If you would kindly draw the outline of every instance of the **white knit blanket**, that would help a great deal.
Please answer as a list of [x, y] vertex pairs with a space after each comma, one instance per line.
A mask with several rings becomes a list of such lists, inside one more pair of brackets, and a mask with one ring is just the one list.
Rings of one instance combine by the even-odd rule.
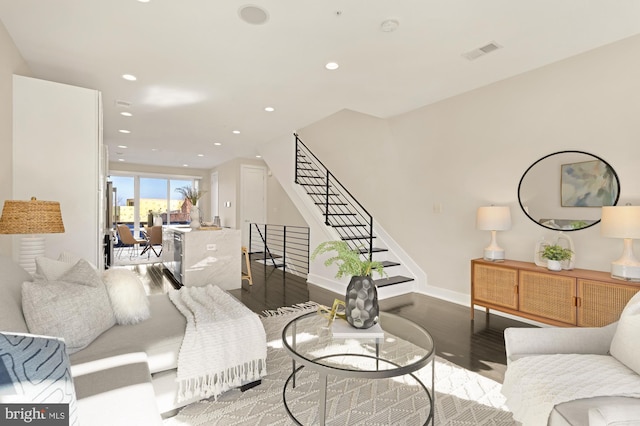
[[640, 376], [628, 368], [611, 356], [603, 355], [568, 354], [554, 354], [523, 357], [509, 364], [501, 391], [506, 397], [506, 404], [512, 413], [515, 420], [519, 421], [525, 426], [547, 425], [548, 418], [555, 405], [573, 400], [601, 396], [617, 396], [640, 397]]
[[266, 375], [266, 335], [259, 317], [230, 295], [216, 286], [210, 285], [202, 287], [183, 287], [169, 292], [170, 299], [187, 320], [185, 334], [179, 354], [177, 376], [179, 383], [178, 402], [198, 398], [216, 397], [226, 391], [247, 382], [255, 381]]

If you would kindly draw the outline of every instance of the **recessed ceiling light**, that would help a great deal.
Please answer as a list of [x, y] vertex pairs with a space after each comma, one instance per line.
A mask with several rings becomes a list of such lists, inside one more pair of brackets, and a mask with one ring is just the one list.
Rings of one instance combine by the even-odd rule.
[[121, 133], [127, 134], [132, 133], [129, 130], [121, 129], [118, 131]]
[[123, 162], [126, 160], [121, 158], [119, 159], [118, 160], [118, 161]]
[[262, 156], [261, 155], [257, 155], [254, 157], [258, 158], [262, 158]]
[[131, 117], [132, 115], [132, 113], [125, 111], [121, 112], [120, 114], [123, 116], [127, 117]]
[[335, 70], [339, 68], [339, 64], [335, 62], [330, 62], [326, 64], [325, 67], [328, 70]]
[[136, 76], [129, 74], [124, 74], [123, 73], [122, 78], [129, 81], [135, 81], [137, 80]]
[[183, 167], [189, 167], [189, 165], [187, 164], [183, 164]]
[[198, 157], [204, 157], [204, 154], [197, 154]]
[[156, 148], [152, 148], [151, 150], [152, 152], [156, 152], [159, 150]]
[[264, 110], [268, 112], [274, 112], [275, 110], [275, 108], [273, 107], [265, 107]]
[[221, 146], [222, 144], [218, 142], [215, 142], [214, 145], [217, 146]]
[[143, 3], [147, 3], [151, 0], [139, 0], [137, 1]]
[[118, 145], [117, 147], [119, 148], [126, 149], [129, 147], [125, 145]]
[[238, 13], [241, 19], [245, 22], [254, 25], [260, 25], [265, 23], [269, 18], [268, 12], [264, 9], [254, 5], [244, 5], [239, 8]]
[[238, 130], [233, 130], [232, 133], [235, 134], [239, 134], [242, 133]]

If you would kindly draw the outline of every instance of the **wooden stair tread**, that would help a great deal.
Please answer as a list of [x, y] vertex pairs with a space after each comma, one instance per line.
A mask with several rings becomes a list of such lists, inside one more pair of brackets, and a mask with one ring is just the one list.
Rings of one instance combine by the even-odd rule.
[[374, 280], [374, 283], [378, 288], [397, 284], [413, 281], [414, 279], [409, 277], [401, 276], [394, 276], [390, 277]]
[[[373, 253], [387, 252], [388, 250], [389, 249], [383, 248], [378, 248], [374, 247], [371, 251]], [[359, 250], [360, 254], [364, 254], [369, 253], [369, 252], [368, 248], [362, 248], [360, 249]]]
[[343, 241], [352, 240], [359, 240], [373, 238], [378, 238], [375, 236], [362, 235], [359, 235], [355, 236], [341, 236], [341, 238]]

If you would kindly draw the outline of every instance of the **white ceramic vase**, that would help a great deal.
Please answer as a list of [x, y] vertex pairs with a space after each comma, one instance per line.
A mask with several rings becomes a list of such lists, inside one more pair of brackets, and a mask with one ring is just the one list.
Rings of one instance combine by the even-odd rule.
[[200, 222], [200, 217], [199, 210], [196, 206], [192, 206], [190, 212], [190, 220], [191, 218], [190, 227], [193, 229], [199, 229], [201, 225]]
[[162, 226], [163, 224], [163, 220], [161, 216], [157, 215], [158, 216], [154, 216], [153, 221], [153, 225], [156, 226]]
[[548, 270], [555, 271], [561, 271], [562, 269], [562, 262], [557, 260], [547, 260], [547, 266]]

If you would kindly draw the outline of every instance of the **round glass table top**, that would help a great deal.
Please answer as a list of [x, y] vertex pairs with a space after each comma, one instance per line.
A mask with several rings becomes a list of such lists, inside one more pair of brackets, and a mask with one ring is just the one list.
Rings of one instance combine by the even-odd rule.
[[345, 320], [337, 318], [329, 325], [329, 320], [315, 311], [301, 316], [289, 322], [284, 328], [282, 334], [283, 345], [294, 360], [312, 369], [329, 371], [330, 374], [357, 377], [381, 378], [398, 376], [411, 373], [425, 366], [433, 359], [435, 351], [432, 337], [425, 329], [409, 320], [390, 313], [380, 312], [379, 327], [375, 326], [370, 329], [362, 330], [351, 327]]

